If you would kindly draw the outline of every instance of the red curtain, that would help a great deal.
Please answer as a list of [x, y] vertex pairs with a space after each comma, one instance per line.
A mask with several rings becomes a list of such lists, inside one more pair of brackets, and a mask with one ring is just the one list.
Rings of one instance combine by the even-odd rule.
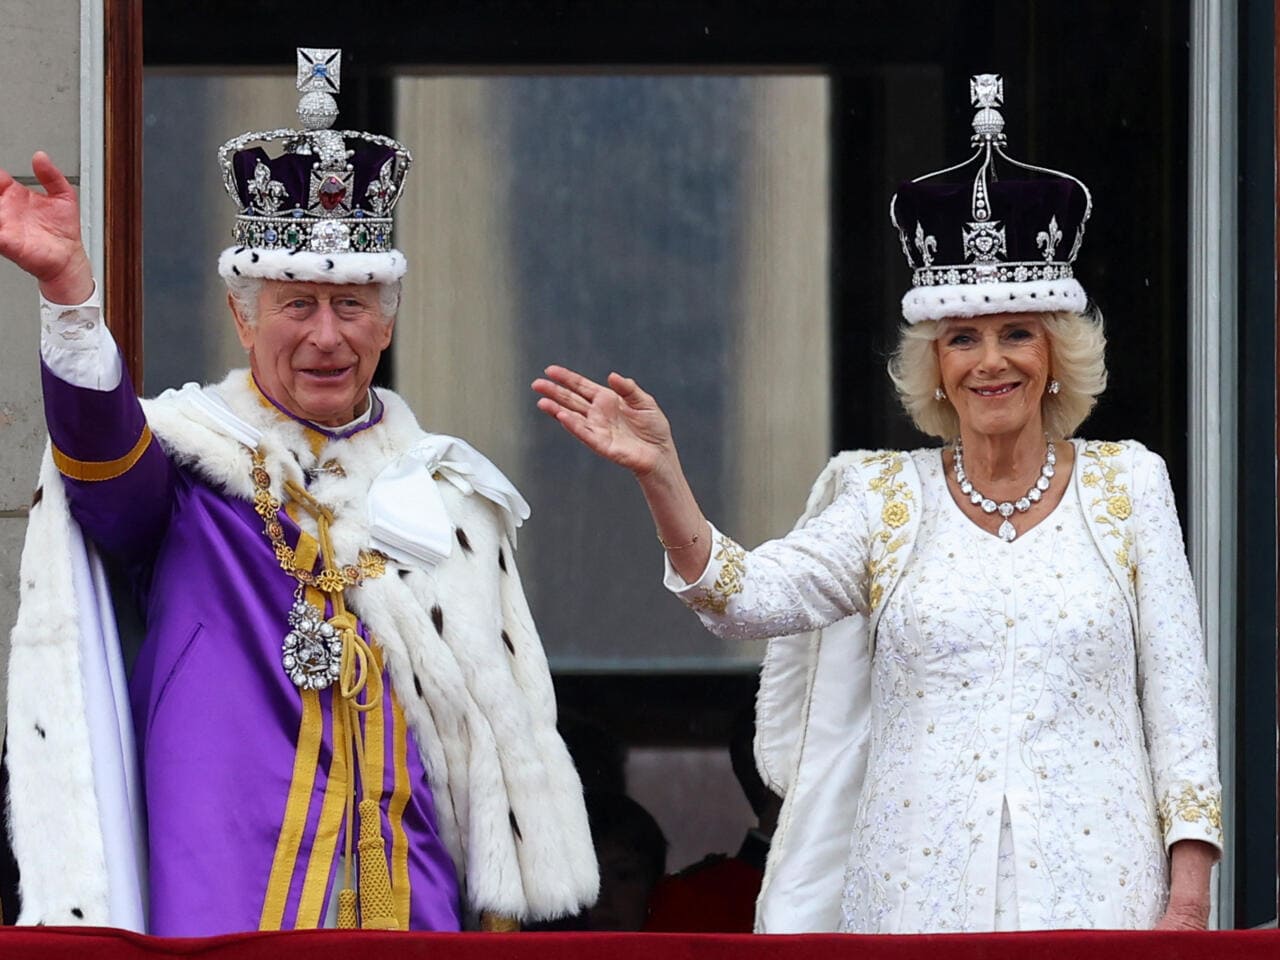
[[862, 936], [783, 936], [656, 934], [421, 934], [321, 931], [239, 934], [207, 939], [158, 939], [107, 929], [0, 927], [0, 958], [52, 960], [144, 960], [193, 957], [208, 960], [315, 960], [326, 957], [393, 958], [397, 960], [682, 960], [930, 960], [1112, 960], [1277, 960], [1280, 956], [1280, 930], [1181, 933], [1072, 931], [977, 935]]

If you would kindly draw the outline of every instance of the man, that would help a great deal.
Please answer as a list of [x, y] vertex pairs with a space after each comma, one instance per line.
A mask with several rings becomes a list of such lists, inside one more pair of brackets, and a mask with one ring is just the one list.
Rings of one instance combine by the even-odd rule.
[[[392, 340], [405, 259], [391, 244], [391, 216], [411, 160], [403, 145], [382, 136], [335, 132], [338, 51], [299, 50], [300, 130], [237, 136], [218, 153], [228, 191], [237, 203], [236, 242], [218, 260], [236, 329], [250, 365], [214, 386], [184, 388], [140, 405], [102, 318], [73, 190], [48, 157], [37, 152], [32, 169], [47, 193], [28, 190], [0, 170], [0, 253], [39, 280], [41, 295], [43, 385], [51, 444], [32, 511], [9, 671], [9, 831], [20, 877], [21, 923], [116, 924], [167, 936], [333, 925], [402, 929], [492, 928], [574, 912], [596, 896], [597, 875], [578, 777], [557, 733], [551, 680], [514, 565], [515, 532], [529, 508], [495, 466], [458, 439], [424, 434], [396, 394], [370, 388], [378, 358]], [[146, 636], [128, 681], [128, 708], [119, 705], [119, 656], [94, 591], [95, 569], [77, 549], [80, 532], [129, 571], [146, 620]], [[249, 144], [284, 140], [280, 156]], [[132, 807], [145, 795], [145, 828]], [[141, 785], [132, 780], [134, 737]]]

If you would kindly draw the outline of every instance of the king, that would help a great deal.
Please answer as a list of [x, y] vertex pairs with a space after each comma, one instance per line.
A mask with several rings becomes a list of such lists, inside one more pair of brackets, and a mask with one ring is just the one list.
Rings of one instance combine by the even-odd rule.
[[[578, 776], [558, 734], [549, 671], [516, 571], [516, 531], [530, 512], [517, 490], [496, 467], [461, 439], [425, 433], [399, 396], [370, 386], [378, 359], [393, 339], [406, 260], [392, 245], [392, 215], [411, 163], [410, 151], [390, 137], [332, 129], [340, 83], [339, 51], [303, 49], [298, 59], [299, 126], [235, 137], [218, 151], [222, 178], [237, 210], [233, 243], [218, 258], [232, 319], [249, 363], [214, 386], [191, 385], [139, 402], [103, 317], [73, 188], [45, 153], [31, 162], [43, 193], [0, 171], [0, 253], [39, 281], [43, 395], [50, 436], [21, 565], [22, 596], [9, 664], [8, 812], [20, 923], [123, 926], [169, 937], [322, 926], [436, 930], [497, 929], [574, 912], [596, 897], [597, 873]], [[98, 556], [126, 572], [146, 624], [137, 656], [122, 657]]]

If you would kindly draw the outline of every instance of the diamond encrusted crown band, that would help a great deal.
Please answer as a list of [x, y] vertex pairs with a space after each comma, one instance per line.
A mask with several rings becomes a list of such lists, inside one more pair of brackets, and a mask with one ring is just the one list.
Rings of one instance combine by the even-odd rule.
[[1015, 263], [981, 264], [971, 266], [919, 269], [913, 272], [913, 287], [930, 286], [1010, 282], [1022, 283], [1032, 281], [1063, 279], [1072, 278], [1074, 274], [1071, 264]]

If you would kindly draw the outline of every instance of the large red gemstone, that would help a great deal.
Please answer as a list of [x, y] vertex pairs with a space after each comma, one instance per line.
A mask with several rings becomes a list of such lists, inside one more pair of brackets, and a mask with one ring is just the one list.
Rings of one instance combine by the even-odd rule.
[[345, 184], [338, 178], [334, 176], [328, 176], [319, 187], [318, 196], [319, 202], [324, 209], [331, 211], [340, 205], [345, 198], [347, 190]]

